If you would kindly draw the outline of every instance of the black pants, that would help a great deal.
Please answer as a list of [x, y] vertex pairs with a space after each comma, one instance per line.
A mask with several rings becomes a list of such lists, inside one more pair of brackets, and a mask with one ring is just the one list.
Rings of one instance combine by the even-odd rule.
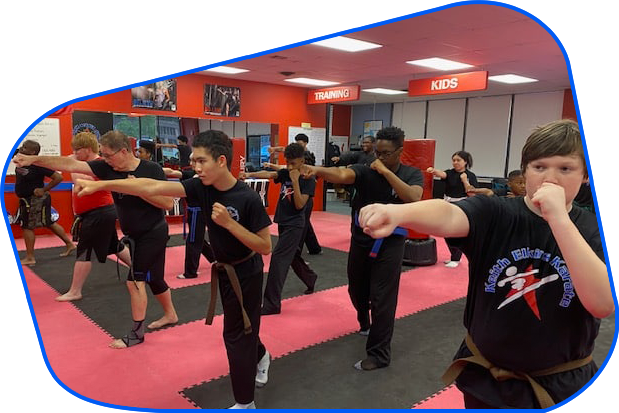
[[[235, 402], [245, 404], [251, 403], [254, 399], [255, 380], [257, 363], [264, 355], [266, 350], [259, 337], [262, 285], [263, 281], [262, 256], [256, 255], [249, 260], [235, 267], [241, 288], [244, 302], [244, 306], [251, 323], [252, 329], [251, 334], [244, 334], [244, 328], [241, 307], [225, 271], [219, 271], [219, 289], [224, 313], [223, 330], [223, 336], [229, 363], [230, 375]], [[248, 271], [244, 268], [253, 268], [253, 271]]]
[[267, 281], [264, 296], [264, 308], [270, 311], [277, 312], [281, 311], [281, 297], [284, 284], [288, 271], [291, 266], [301, 281], [309, 288], [313, 288], [317, 278], [316, 274], [305, 262], [301, 256], [301, 251], [299, 247], [303, 236], [304, 228], [291, 226], [279, 225], [278, 230], [279, 239], [272, 253]]
[[494, 409], [495, 407], [489, 405], [473, 396], [469, 393], [467, 392], [463, 392], [465, 408], [468, 409]]
[[185, 251], [184, 274], [185, 278], [193, 278], [197, 277], [197, 272], [199, 265], [200, 257], [205, 236], [205, 224], [203, 212], [199, 209], [194, 211], [193, 206], [188, 206], [187, 211], [187, 221], [189, 229], [185, 243]]
[[461, 250], [448, 244], [449, 252], [450, 250], [451, 258], [450, 256], [451, 261], [460, 261], [461, 258], [463, 253], [462, 252]]
[[[310, 197], [306, 205], [305, 210], [306, 232], [303, 238], [304, 243], [307, 247], [310, 254], [317, 254], [321, 252], [321, 247], [318, 241], [312, 225], [310, 219], [313, 207], [313, 197]], [[303, 243], [301, 243], [301, 249], [303, 249]]]
[[370, 329], [366, 345], [366, 353], [378, 366], [385, 366], [390, 364], [391, 350], [390, 345], [393, 334], [402, 261], [404, 250], [404, 238], [396, 236], [384, 239], [379, 252], [376, 258], [370, 258], [371, 245], [367, 246], [360, 245], [352, 238], [351, 242], [347, 268], [349, 285], [348, 291], [353, 305], [357, 311], [357, 316], [361, 330]]

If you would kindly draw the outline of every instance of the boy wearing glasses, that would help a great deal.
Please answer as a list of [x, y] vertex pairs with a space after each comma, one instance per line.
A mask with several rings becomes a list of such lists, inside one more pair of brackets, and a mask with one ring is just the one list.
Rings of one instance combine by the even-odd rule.
[[316, 175], [330, 182], [353, 185], [357, 193], [351, 203], [352, 210], [351, 241], [347, 268], [350, 298], [356, 310], [360, 328], [359, 333], [368, 336], [366, 347], [367, 357], [354, 365], [355, 369], [367, 371], [388, 366], [391, 360], [390, 344], [393, 333], [402, 259], [404, 250], [405, 232], [390, 234], [379, 242], [366, 235], [356, 222], [360, 208], [373, 203], [406, 203], [420, 200], [423, 190], [423, 174], [419, 169], [401, 164], [400, 158], [403, 147], [404, 132], [396, 127], [385, 127], [378, 132], [376, 138], [376, 160], [368, 166], [359, 163], [346, 168], [305, 166], [301, 169], [306, 176]]
[[[145, 287], [147, 283], [164, 310], [164, 316], [150, 324], [147, 328], [154, 329], [178, 322], [178, 318], [172, 302], [170, 290], [164, 279], [165, 251], [168, 235], [168, 227], [164, 217], [163, 209], [171, 209], [173, 204], [171, 197], [157, 195], [145, 197], [130, 196], [112, 192], [122, 230], [131, 248], [132, 270], [126, 284], [130, 295], [133, 326], [128, 334], [110, 344], [112, 348], [125, 348], [144, 342], [144, 337], [147, 296]], [[100, 138], [100, 154], [103, 159], [94, 160], [86, 162], [71, 158], [54, 156], [33, 156], [17, 155], [13, 161], [21, 166], [37, 165], [74, 173], [80, 173], [96, 177], [103, 180], [146, 177], [161, 180], [167, 180], [161, 167], [153, 162], [140, 160], [133, 155], [128, 137], [119, 131], [109, 131]]]

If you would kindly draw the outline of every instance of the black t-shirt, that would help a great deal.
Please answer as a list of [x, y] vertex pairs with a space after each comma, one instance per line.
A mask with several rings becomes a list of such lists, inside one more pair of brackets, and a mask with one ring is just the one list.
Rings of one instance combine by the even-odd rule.
[[[460, 176], [462, 172], [457, 172], [453, 168], [445, 171], [447, 175], [445, 179], [445, 195], [452, 198], [462, 198], [467, 196], [464, 185], [461, 180]], [[470, 185], [477, 187], [478, 185], [477, 179], [475, 174], [467, 169], [464, 171], [468, 178]]]
[[15, 193], [20, 198], [28, 198], [32, 196], [35, 189], [44, 187], [44, 177], [51, 177], [55, 172], [54, 170], [34, 165], [29, 166], [16, 169]]
[[[250, 254], [251, 250], [227, 230], [214, 222], [211, 217], [213, 204], [217, 202], [225, 206], [232, 217], [249, 231], [255, 233], [270, 225], [271, 221], [262, 203], [259, 194], [244, 183], [239, 181], [230, 189], [226, 191], [219, 191], [215, 187], [203, 185], [199, 178], [192, 178], [181, 182], [184, 187], [188, 202], [198, 203], [204, 212], [210, 241], [217, 260], [224, 263], [229, 263], [240, 260]], [[257, 260], [255, 265], [260, 265]]]
[[[158, 225], [164, 222], [164, 210], [155, 206], [136, 196], [112, 192], [112, 194], [116, 207], [121, 228], [126, 235], [133, 237], [138, 237]], [[150, 178], [160, 180], [166, 180], [163, 170], [159, 165], [151, 161], [147, 161], [141, 160], [137, 168], [133, 171], [116, 171], [103, 160], [88, 161], [88, 163], [91, 169], [96, 176], [102, 180], [124, 179], [131, 175], [137, 178]]]
[[[373, 238], [364, 233], [362, 229], [355, 225], [354, 218], [361, 208], [369, 204], [378, 203], [386, 204], [391, 203], [399, 204], [403, 203], [389, 183], [383, 176], [368, 166], [361, 164], [355, 164], [350, 167], [355, 173], [356, 177], [353, 185], [356, 190], [355, 196], [352, 201], [351, 209], [352, 207], [353, 220], [351, 228], [352, 235], [354, 240], [361, 243], [370, 244], [374, 242]], [[416, 185], [423, 188], [424, 181], [422, 172], [417, 168], [401, 164], [397, 171], [395, 172], [396, 176], [408, 185]], [[392, 237], [398, 237], [398, 235], [392, 235]]]
[[[569, 273], [556, 242], [546, 221], [527, 208], [523, 198], [502, 198], [479, 195], [456, 203], [467, 215], [470, 225], [469, 235], [464, 238], [454, 238], [449, 241], [462, 250], [469, 260], [469, 282], [464, 319], [464, 324], [481, 353], [495, 365], [515, 371], [536, 371], [585, 357], [592, 352], [600, 322], [583, 307], [574, 289]], [[532, 393], [528, 383], [515, 380], [496, 382], [485, 369], [469, 365], [457, 381], [459, 387], [492, 405], [504, 407], [532, 407]], [[549, 391], [555, 402], [565, 399], [583, 386], [596, 370], [593, 364], [574, 371], [541, 377], [536, 380]], [[595, 215], [574, 206], [568, 215], [596, 254], [604, 261], [603, 249]], [[471, 355], [466, 347], [462, 346], [455, 357]]]
[[192, 151], [191, 147], [187, 145], [177, 145], [177, 148], [179, 152], [179, 159], [180, 167], [185, 167], [190, 165], [190, 155]]
[[[308, 207], [308, 203], [301, 209], [297, 209], [294, 204], [294, 191], [288, 169], [281, 169], [277, 172], [277, 176], [274, 181], [276, 183], [282, 183], [274, 217], [274, 221], [280, 225], [284, 225], [302, 227], [305, 225], [305, 219], [304, 210]], [[299, 186], [302, 194], [306, 194], [310, 197], [314, 197], [316, 182], [314, 177], [306, 179], [300, 176], [299, 181]]]

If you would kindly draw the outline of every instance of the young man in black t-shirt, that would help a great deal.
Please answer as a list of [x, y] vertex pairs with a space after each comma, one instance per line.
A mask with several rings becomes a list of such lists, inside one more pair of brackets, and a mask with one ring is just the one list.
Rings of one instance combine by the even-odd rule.
[[[141, 196], [153, 196], [157, 194], [175, 197], [184, 197], [191, 201], [199, 203], [205, 216], [212, 247], [217, 261], [212, 268], [212, 287], [218, 282], [224, 312], [223, 335], [228, 357], [233, 392], [236, 403], [232, 408], [254, 408], [254, 389], [267, 384], [270, 356], [259, 338], [263, 272], [262, 256], [271, 253], [270, 219], [263, 206], [259, 194], [231, 174], [232, 144], [226, 134], [220, 131], [207, 131], [195, 136], [192, 155], [192, 165], [198, 177], [178, 182], [167, 182], [144, 179], [108, 181], [78, 181], [84, 194], [104, 189]], [[211, 322], [215, 302], [212, 294], [207, 323]], [[235, 285], [239, 286], [240, 297], [235, 294]]]
[[288, 271], [291, 266], [297, 275], [306, 286], [305, 294], [310, 294], [314, 291], [317, 275], [301, 257], [302, 247], [308, 224], [306, 211], [309, 201], [314, 195], [316, 181], [312, 178], [301, 178], [299, 169], [304, 163], [304, 149], [299, 143], [291, 143], [285, 148], [284, 155], [286, 160], [287, 168], [280, 169], [276, 172], [263, 171], [255, 172], [243, 172], [241, 177], [271, 179], [276, 183], [282, 183], [275, 214], [274, 220], [278, 225], [278, 231], [279, 239], [272, 253], [262, 309], [262, 315], [280, 314], [281, 310], [281, 297], [284, 284]]
[[420, 232], [447, 237], [467, 255], [469, 263], [469, 282], [464, 320], [468, 335], [457, 352], [458, 366], [452, 365], [444, 377], [446, 383], [456, 379], [457, 386], [464, 393], [465, 407], [473, 408], [547, 408], [568, 398], [580, 390], [596, 373], [597, 367], [590, 357], [602, 318], [614, 312], [614, 303], [599, 230], [595, 216], [573, 205], [572, 201], [588, 177], [578, 124], [570, 120], [560, 120], [536, 129], [527, 140], [522, 151], [521, 168], [526, 179], [526, 196], [513, 198], [477, 196], [455, 203], [431, 200], [409, 205], [371, 205], [361, 211], [360, 222], [366, 233], [374, 237], [382, 237], [398, 225], [409, 225]]
[[[168, 227], [164, 217], [163, 209], [170, 209], [173, 203], [172, 198], [165, 196], [128, 196], [118, 193], [112, 193], [122, 231], [129, 240], [132, 265], [132, 270], [126, 283], [130, 295], [133, 326], [128, 334], [112, 342], [109, 347], [121, 349], [142, 343], [144, 339], [144, 322], [146, 314], [147, 298], [145, 287], [146, 282], [164, 310], [164, 315], [159, 319], [149, 324], [148, 328], [154, 329], [178, 322], [178, 318], [172, 302], [170, 290], [164, 279], [165, 251], [168, 235]], [[86, 162], [66, 157], [40, 156], [27, 156], [19, 155], [15, 157], [15, 162], [22, 166], [33, 164], [70, 172], [79, 173], [95, 176], [102, 180], [148, 177], [165, 181], [165, 176], [161, 167], [153, 162], [140, 160], [133, 155], [128, 137], [119, 131], [110, 131], [100, 138], [100, 152], [102, 159]]]
[[[40, 227], [47, 227], [66, 244], [66, 250], [60, 256], [68, 256], [76, 247], [60, 225], [51, 219], [51, 198], [48, 192], [62, 181], [62, 177], [59, 173], [47, 168], [32, 165], [16, 168], [15, 194], [19, 199], [19, 214], [26, 250], [26, 257], [20, 261], [22, 265], [34, 265], [36, 261], [34, 256], [35, 236], [34, 229]], [[32, 140], [25, 140], [18, 150], [20, 154], [29, 155], [37, 155], [40, 151], [40, 144]], [[50, 182], [46, 185], [44, 184], [45, 178], [49, 178]]]
[[404, 233], [390, 234], [380, 242], [376, 242], [362, 231], [356, 223], [359, 210], [366, 205], [373, 203], [393, 203], [414, 202], [420, 200], [423, 190], [423, 175], [419, 169], [401, 164], [400, 157], [403, 149], [404, 133], [400, 128], [388, 127], [377, 132], [376, 155], [377, 159], [369, 166], [358, 164], [345, 168], [304, 167], [304, 174], [319, 176], [330, 182], [353, 185], [357, 192], [351, 204], [352, 209], [351, 240], [347, 269], [349, 284], [349, 294], [353, 305], [357, 311], [357, 316], [360, 326], [360, 334], [368, 336], [366, 347], [367, 357], [355, 363], [355, 368], [366, 371], [389, 366], [391, 359], [390, 344], [393, 332], [405, 238]]

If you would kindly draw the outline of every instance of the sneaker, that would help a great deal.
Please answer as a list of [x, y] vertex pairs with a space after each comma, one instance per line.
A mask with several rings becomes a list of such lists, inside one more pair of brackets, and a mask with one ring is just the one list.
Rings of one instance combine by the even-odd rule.
[[459, 261], [450, 261], [444, 265], [446, 266], [444, 267], [451, 268], [455, 268], [459, 265]]
[[268, 372], [271, 360], [271, 355], [267, 350], [264, 355], [258, 363], [257, 366], [257, 370], [255, 380], [255, 384], [257, 388], [262, 388], [267, 384], [268, 380]]
[[324, 251], [320, 250], [316, 252], [317, 251], [310, 252], [308, 249], [308, 254], [311, 255], [323, 255], [323, 252]]
[[227, 409], [256, 409], [255, 403], [252, 401], [252, 402], [248, 404], [244, 404], [234, 403], [236, 404], [232, 406]]
[[273, 315], [280, 314], [281, 312], [281, 308], [280, 310], [272, 309], [266, 307], [262, 307], [261, 311], [261, 315], [265, 316], [268, 315]]
[[359, 335], [364, 336], [369, 336], [369, 332], [370, 330], [369, 328], [364, 330], [362, 329], [361, 328], [358, 332]]
[[197, 275], [193, 276], [187, 276], [184, 274], [181, 274], [177, 275], [177, 278], [180, 279], [192, 279], [197, 278]]

